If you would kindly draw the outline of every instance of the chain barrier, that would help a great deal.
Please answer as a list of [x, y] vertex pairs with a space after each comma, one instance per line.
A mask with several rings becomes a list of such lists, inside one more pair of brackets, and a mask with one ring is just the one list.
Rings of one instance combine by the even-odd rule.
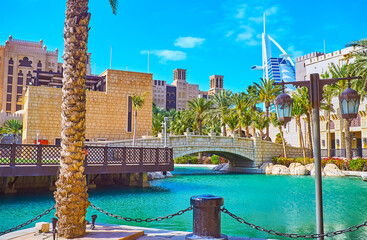
[[349, 232], [353, 232], [359, 229], [359, 228], [367, 226], [367, 221], [361, 224], [352, 226], [348, 228], [341, 230], [326, 233], [322, 234], [305, 234], [303, 235], [292, 233], [291, 234], [278, 232], [274, 230], [269, 230], [257, 225], [248, 222], [244, 219], [232, 213], [227, 209], [223, 207], [222, 206], [221, 211], [226, 214], [233, 218], [240, 223], [248, 225], [250, 227], [259, 231], [267, 232], [268, 234], [285, 237], [294, 238], [303, 238], [308, 239], [324, 237], [332, 237]]
[[8, 233], [15, 231], [28, 225], [35, 221], [39, 220], [42, 217], [48, 214], [54, 209], [55, 209], [55, 206], [52, 206], [51, 208], [45, 211], [41, 214], [30, 220], [29, 220], [26, 222], [15, 227], [8, 229], [4, 231], [0, 232], [0, 236], [1, 236]]
[[145, 219], [139, 218], [135, 218], [124, 217], [117, 215], [111, 213], [100, 208], [93, 204], [90, 204], [90, 207], [108, 216], [115, 218], [119, 220], [123, 220], [129, 222], [146, 222], [161, 221], [166, 219], [170, 219], [176, 216], [178, 216], [183, 214], [186, 212], [193, 210], [192, 206], [189, 207], [185, 209], [181, 210], [176, 213], [167, 215], [167, 216], [162, 217], [150, 218]]

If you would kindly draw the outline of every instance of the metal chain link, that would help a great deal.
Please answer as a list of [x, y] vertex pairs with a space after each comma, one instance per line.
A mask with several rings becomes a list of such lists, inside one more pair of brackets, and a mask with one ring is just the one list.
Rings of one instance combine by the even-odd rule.
[[286, 237], [293, 238], [303, 238], [308, 239], [324, 237], [332, 237], [349, 232], [353, 232], [359, 229], [359, 228], [367, 226], [367, 221], [361, 224], [352, 226], [348, 228], [341, 230], [326, 233], [322, 234], [307, 234], [303, 235], [292, 233], [291, 234], [278, 232], [274, 230], [269, 230], [259, 226], [252, 223], [247, 222], [246, 220], [232, 213], [224, 207], [222, 207], [221, 210], [224, 213], [235, 219], [237, 221], [242, 224], [245, 224], [254, 229], [261, 231], [267, 232], [268, 234]]
[[53, 206], [49, 209], [45, 211], [41, 214], [30, 220], [29, 220], [26, 222], [15, 227], [8, 229], [4, 231], [0, 232], [0, 236], [4, 235], [11, 232], [15, 231], [28, 225], [35, 221], [39, 220], [42, 217], [48, 214], [54, 209], [55, 209], [55, 205]]
[[135, 218], [124, 217], [117, 215], [111, 213], [100, 208], [93, 204], [90, 204], [90, 208], [91, 207], [96, 210], [107, 215], [108, 216], [121, 220], [127, 221], [129, 222], [133, 221], [134, 222], [146, 222], [161, 221], [166, 219], [170, 219], [176, 216], [182, 215], [183, 214], [188, 211], [190, 211], [193, 209], [192, 206], [189, 207], [183, 210], [178, 211], [177, 213], [171, 214], [168, 215], [163, 217], [149, 218], [146, 219], [138, 218], [133, 219]]

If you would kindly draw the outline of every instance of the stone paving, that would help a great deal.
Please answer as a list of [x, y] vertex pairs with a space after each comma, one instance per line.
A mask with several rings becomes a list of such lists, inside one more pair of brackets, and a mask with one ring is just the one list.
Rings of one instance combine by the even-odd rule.
[[[77, 240], [81, 239], [84, 240], [133, 240], [185, 240], [185, 236], [190, 232], [176, 231], [139, 227], [122, 225], [102, 224], [97, 224], [95, 230], [90, 230], [89, 225], [86, 236], [82, 238], [74, 238]], [[39, 234], [35, 228], [28, 228], [1, 236], [0, 240], [52, 240], [53, 238], [52, 233], [45, 233]], [[254, 238], [238, 237], [233, 237], [229, 236], [229, 240], [267, 240], [265, 239]], [[64, 240], [64, 238], [55, 237], [59, 240]]]

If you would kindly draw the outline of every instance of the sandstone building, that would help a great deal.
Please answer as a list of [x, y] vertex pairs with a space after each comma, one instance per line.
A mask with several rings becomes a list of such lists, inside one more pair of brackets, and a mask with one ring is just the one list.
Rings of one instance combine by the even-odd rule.
[[223, 89], [223, 76], [219, 75], [214, 75], [210, 76], [210, 87], [209, 92], [200, 90], [199, 85], [195, 84], [191, 84], [187, 82], [186, 75], [186, 69], [175, 69], [174, 71], [173, 82], [170, 86], [166, 81], [158, 80], [153, 80], [153, 101], [157, 106], [166, 110], [174, 109], [180, 111], [185, 110], [187, 106], [187, 102], [195, 98], [201, 97], [206, 98], [210, 97], [208, 95], [213, 95]]
[[[58, 48], [53, 51], [49, 51], [45, 45], [44, 46], [42, 39], [38, 42], [14, 39], [11, 35], [4, 45], [0, 45], [0, 107], [8, 113], [13, 113], [22, 109], [22, 97], [27, 85], [34, 85], [35, 71], [51, 72], [58, 73], [62, 72], [62, 63], [58, 63]], [[90, 64], [90, 58], [91, 54], [89, 52], [88, 56], [87, 75], [90, 75], [91, 71]]]
[[[111, 140], [132, 139], [133, 131], [134, 117], [132, 103], [129, 96], [133, 93], [140, 95], [147, 91], [144, 105], [138, 112], [136, 137], [139, 138], [151, 131], [152, 125], [152, 74], [114, 70], [107, 70], [99, 76], [105, 77], [106, 85], [105, 91], [100, 89], [87, 91], [86, 108], [86, 141]], [[43, 86], [28, 86], [24, 99], [25, 103], [24, 107], [23, 126], [23, 143], [34, 143], [37, 136], [37, 129], [40, 134], [40, 139], [45, 140], [50, 144], [60, 144], [62, 89]]]

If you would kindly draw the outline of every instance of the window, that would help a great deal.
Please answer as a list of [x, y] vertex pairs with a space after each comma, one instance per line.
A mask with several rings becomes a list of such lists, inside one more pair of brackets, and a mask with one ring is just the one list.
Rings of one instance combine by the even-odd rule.
[[11, 103], [7, 103], [6, 106], [6, 111], [9, 112], [11, 111]]
[[13, 77], [12, 76], [8, 76], [8, 84], [12, 84]]
[[17, 103], [16, 107], [16, 111], [22, 110], [22, 105], [18, 105]]
[[132, 132], [132, 101], [130, 96], [128, 96], [127, 113], [127, 132]]
[[7, 92], [10, 93], [12, 92], [12, 85], [8, 85], [7, 88]]
[[11, 94], [7, 94], [7, 100], [5, 101], [10, 102], [11, 102], [11, 97], [12, 95]]
[[23, 87], [21, 86], [17, 86], [17, 93], [20, 94], [22, 93]]

